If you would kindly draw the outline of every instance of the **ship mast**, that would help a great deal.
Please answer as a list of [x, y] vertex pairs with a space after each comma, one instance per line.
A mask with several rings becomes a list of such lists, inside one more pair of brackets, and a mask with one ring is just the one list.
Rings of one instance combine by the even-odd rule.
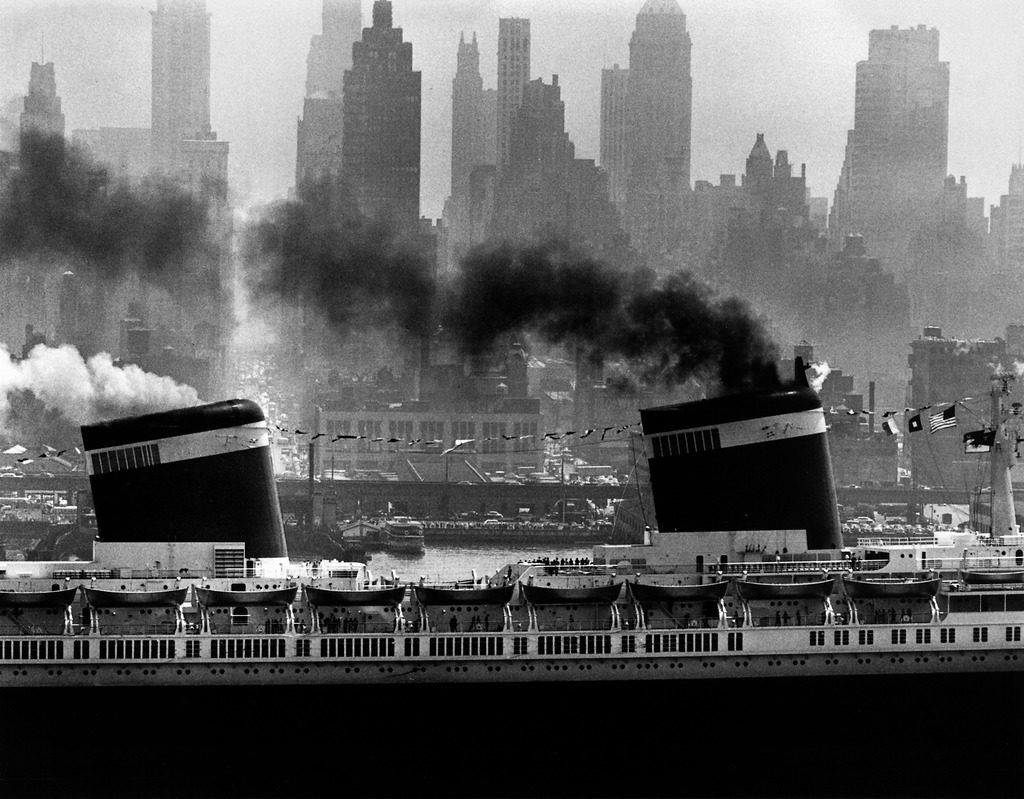
[[1016, 378], [1011, 374], [998, 374], [993, 377], [993, 387], [991, 393], [991, 417], [994, 433], [990, 454], [991, 496], [991, 533], [993, 537], [1018, 534], [1020, 531], [1016, 521], [1011, 478], [1011, 472], [1016, 456], [1016, 430], [1012, 431], [1012, 439], [1003, 408], [1003, 398], [1010, 395], [1010, 382]]

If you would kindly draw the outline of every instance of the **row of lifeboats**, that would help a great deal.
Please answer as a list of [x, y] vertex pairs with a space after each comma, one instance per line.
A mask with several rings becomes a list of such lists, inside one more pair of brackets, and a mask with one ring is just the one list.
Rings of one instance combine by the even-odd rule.
[[[698, 585], [668, 585], [631, 581], [625, 582], [628, 599], [641, 603], [662, 602], [719, 601], [731, 591], [742, 601], [770, 599], [822, 599], [839, 592], [852, 599], [887, 598], [928, 598], [937, 595], [941, 582], [940, 577], [918, 580], [857, 580], [844, 574], [816, 581], [776, 582], [730, 579]], [[85, 586], [76, 586], [48, 591], [0, 591], [0, 607], [66, 607], [74, 602], [76, 593], [81, 589], [88, 605], [95, 607], [180, 607], [186, 600], [190, 586], [154, 591], [109, 590]], [[303, 584], [301, 588], [307, 603], [320, 607], [393, 607], [404, 602], [407, 586], [401, 585], [349, 590], [326, 588]], [[463, 588], [412, 586], [416, 601], [423, 606], [479, 605], [504, 605], [511, 602], [517, 583], [504, 585]], [[562, 588], [518, 583], [524, 600], [533, 605], [611, 604], [619, 600], [623, 582], [597, 586]], [[248, 591], [222, 590], [195, 585], [196, 604], [205, 607], [230, 606], [287, 606], [295, 601], [300, 586]], [[961, 576], [964, 583], [976, 585], [1024, 584], [1024, 571], [965, 572]]]

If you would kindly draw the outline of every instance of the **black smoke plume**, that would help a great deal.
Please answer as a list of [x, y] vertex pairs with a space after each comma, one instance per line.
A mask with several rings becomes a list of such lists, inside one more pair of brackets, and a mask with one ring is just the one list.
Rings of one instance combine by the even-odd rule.
[[483, 353], [509, 333], [529, 330], [551, 343], [568, 344], [589, 359], [625, 358], [644, 381], [671, 385], [693, 377], [716, 383], [722, 392], [778, 388], [777, 351], [748, 305], [735, 298], [719, 299], [707, 288], [682, 271], [661, 278], [648, 270], [625, 272], [590, 257], [565, 243], [550, 242], [522, 248], [506, 244], [480, 247], [466, 257], [453, 287], [444, 325], [472, 353]]
[[213, 246], [206, 202], [167, 182], [152, 179], [137, 187], [112, 176], [109, 171], [93, 162], [58, 136], [30, 133], [23, 136], [18, 163], [0, 197], [0, 257], [61, 255], [90, 266], [99, 278], [118, 279], [131, 272], [158, 285], [180, 274], [190, 256], [206, 253]]
[[417, 335], [427, 335], [439, 325], [470, 355], [482, 355], [510, 336], [527, 333], [552, 344], [568, 344], [576, 354], [596, 362], [615, 357], [628, 361], [630, 372], [645, 382], [672, 385], [695, 377], [723, 392], [778, 388], [777, 352], [752, 310], [739, 299], [720, 299], [683, 271], [660, 278], [652, 270], [614, 267], [563, 241], [529, 245], [497, 244], [480, 246], [469, 253], [447, 284], [437, 280], [424, 241], [396, 235], [386, 227], [365, 219], [342, 189], [326, 181], [304, 189], [297, 199], [271, 205], [248, 227], [246, 245], [250, 291], [257, 301], [269, 299], [320, 312], [333, 331], [344, 334], [357, 326], [380, 330], [397, 326]]
[[436, 284], [433, 265], [420, 242], [397, 234], [387, 226], [367, 220], [338, 186], [324, 182], [304, 188], [297, 199], [277, 203], [265, 209], [248, 228], [245, 245], [250, 292], [258, 304], [261, 299], [281, 299], [299, 306], [318, 310], [335, 331], [344, 332], [357, 324], [379, 329], [397, 326], [417, 335], [427, 334], [434, 319]]

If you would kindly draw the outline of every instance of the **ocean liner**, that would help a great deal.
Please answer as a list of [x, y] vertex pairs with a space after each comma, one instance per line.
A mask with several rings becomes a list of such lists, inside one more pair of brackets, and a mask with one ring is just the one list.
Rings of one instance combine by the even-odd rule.
[[[266, 421], [257, 404], [237, 400], [84, 426], [82, 432], [99, 531], [92, 562], [10, 562], [0, 565], [0, 686], [327, 684], [662, 680], [811, 675], [862, 675], [1017, 670], [1024, 655], [1024, 541], [1015, 524], [1008, 478], [995, 480], [990, 533], [948, 533], [936, 538], [842, 546], [823, 410], [815, 392], [804, 383], [772, 390], [641, 410], [642, 437], [658, 528], [643, 545], [597, 545], [591, 563], [518, 561], [470, 585], [404, 584], [398, 578], [374, 580], [362, 563], [289, 561], [275, 490]], [[997, 476], [1009, 473], [1017, 435], [1001, 422], [994, 430], [991, 460]], [[1005, 381], [992, 400], [997, 411], [1007, 393]]]

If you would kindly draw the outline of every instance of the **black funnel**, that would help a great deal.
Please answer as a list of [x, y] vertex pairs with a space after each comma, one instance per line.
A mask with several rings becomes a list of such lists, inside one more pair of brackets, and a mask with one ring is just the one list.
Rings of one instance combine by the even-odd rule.
[[258, 405], [246, 400], [229, 400], [196, 407], [115, 420], [81, 427], [100, 539], [105, 542], [245, 542], [248, 557], [287, 557], [286, 547], [264, 414]]

